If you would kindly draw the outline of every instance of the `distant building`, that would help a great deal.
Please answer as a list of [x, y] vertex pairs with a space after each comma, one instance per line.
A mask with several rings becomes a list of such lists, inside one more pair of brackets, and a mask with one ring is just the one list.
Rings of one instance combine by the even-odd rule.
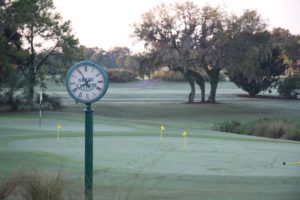
[[297, 59], [295, 63], [296, 64], [292, 64], [294, 65], [288, 67], [286, 70], [286, 75], [289, 76], [293, 76], [300, 75], [300, 59]]

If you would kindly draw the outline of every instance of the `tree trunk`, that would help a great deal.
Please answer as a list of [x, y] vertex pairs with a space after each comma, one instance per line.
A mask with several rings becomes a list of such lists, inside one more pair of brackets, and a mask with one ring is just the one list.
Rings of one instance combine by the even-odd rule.
[[207, 102], [214, 103], [216, 102], [216, 93], [219, 80], [219, 75], [220, 69], [212, 69], [208, 75], [209, 75], [210, 79], [210, 86], [211, 86], [209, 98], [208, 98]]
[[30, 82], [30, 85], [28, 87], [28, 98], [27, 96], [28, 100], [28, 103], [32, 103], [33, 102], [34, 94], [34, 84], [33, 86]]
[[27, 90], [28, 94], [27, 95], [27, 99], [28, 103], [32, 104], [33, 103], [34, 95], [34, 87], [36, 83], [36, 76], [34, 72], [32, 72], [34, 71], [30, 72], [30, 77], [27, 84]]
[[198, 84], [200, 88], [201, 92], [201, 102], [205, 102], [205, 84], [204, 81], [202, 85], [200, 85]]
[[14, 111], [15, 111], [19, 108], [18, 107], [16, 100], [14, 98], [14, 93], [12, 89], [11, 90], [8, 94], [9, 98], [8, 104], [11, 106], [11, 110]]
[[29, 64], [29, 68], [28, 81], [27, 85], [28, 89], [27, 100], [29, 104], [31, 104], [33, 103], [34, 93], [34, 87], [36, 83], [36, 70], [34, 67], [34, 66], [36, 55], [34, 47], [34, 41], [33, 43], [34, 37], [34, 31], [33, 24], [30, 28], [31, 31], [29, 40], [28, 41], [30, 44], [30, 49]]
[[210, 81], [211, 88], [209, 97], [208, 98], [207, 102], [214, 103], [216, 102], [216, 93], [218, 82], [219, 81]]
[[184, 73], [184, 76], [185, 78], [188, 82], [190, 86], [191, 90], [190, 95], [189, 93], [188, 103], [193, 103], [195, 98], [195, 86], [194, 82], [189, 73]]
[[191, 75], [199, 87], [201, 92], [201, 102], [205, 102], [205, 81], [203, 77], [197, 72], [196, 71], [188, 70], [188, 71]]

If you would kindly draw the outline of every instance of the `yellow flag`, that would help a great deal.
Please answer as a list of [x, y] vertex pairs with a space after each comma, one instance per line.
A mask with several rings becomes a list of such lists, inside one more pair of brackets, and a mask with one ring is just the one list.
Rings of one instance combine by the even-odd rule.
[[182, 136], [186, 137], [187, 135], [187, 131], [185, 131], [187, 130], [183, 131]]
[[57, 124], [56, 128], [59, 129], [63, 128], [62, 127], [62, 125], [61, 124]]
[[165, 128], [162, 124], [161, 126], [161, 130], [165, 130]]

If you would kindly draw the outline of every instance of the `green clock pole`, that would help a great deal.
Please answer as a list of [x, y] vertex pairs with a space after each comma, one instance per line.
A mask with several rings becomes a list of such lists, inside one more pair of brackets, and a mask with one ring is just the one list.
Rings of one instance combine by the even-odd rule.
[[87, 103], [86, 105], [85, 114], [85, 200], [92, 200], [93, 198], [93, 112], [94, 112], [91, 108], [91, 103]]

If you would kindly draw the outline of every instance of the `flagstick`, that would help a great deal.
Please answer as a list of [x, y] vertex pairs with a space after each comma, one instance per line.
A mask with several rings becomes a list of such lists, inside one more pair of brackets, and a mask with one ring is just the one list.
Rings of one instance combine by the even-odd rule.
[[160, 143], [162, 144], [163, 143], [162, 132], [162, 127], [160, 130]]
[[59, 142], [60, 141], [59, 128], [57, 126], [57, 142]]
[[184, 138], [184, 144], [183, 149], [186, 150], [186, 146], [187, 136], [187, 132], [185, 129], [183, 133], [182, 134], [182, 135]]
[[42, 115], [41, 110], [41, 105], [40, 103], [40, 107], [39, 120], [39, 127], [41, 127], [41, 120], [42, 116], [40, 115]]
[[290, 165], [295, 165], [299, 164], [300, 166], [300, 161], [296, 161], [298, 162], [283, 162], [283, 165], [287, 165], [285, 164]]
[[39, 127], [41, 127], [42, 113], [42, 105], [41, 107], [42, 103], [42, 99], [43, 101], [42, 96], [42, 92], [40, 92], [40, 96], [39, 107], [40, 110], [39, 115]]

